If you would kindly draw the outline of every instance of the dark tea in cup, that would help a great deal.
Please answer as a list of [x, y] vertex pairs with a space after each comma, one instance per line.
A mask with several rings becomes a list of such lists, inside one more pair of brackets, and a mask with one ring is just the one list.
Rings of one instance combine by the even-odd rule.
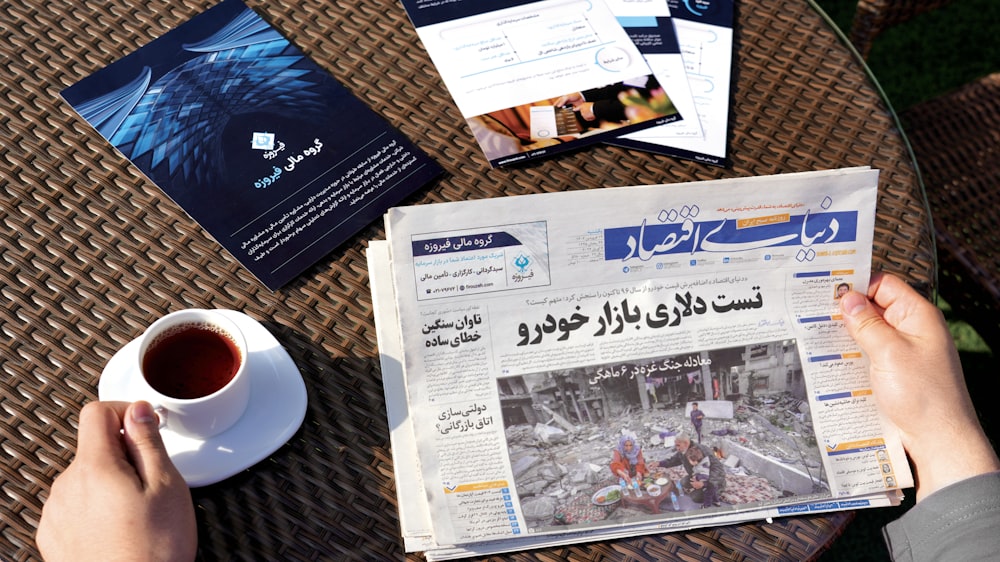
[[251, 384], [248, 347], [239, 323], [242, 316], [233, 311], [196, 309], [184, 309], [167, 314], [150, 325], [140, 337], [136, 357], [136, 397], [148, 400], [159, 415], [161, 428], [186, 437], [204, 439], [220, 434], [240, 420], [249, 402]]
[[243, 360], [238, 345], [222, 330], [206, 324], [187, 324], [173, 327], [158, 336], [149, 346], [142, 359], [142, 372], [150, 386], [163, 395], [179, 399], [196, 399], [211, 395], [223, 388], [231, 381], [239, 369]]

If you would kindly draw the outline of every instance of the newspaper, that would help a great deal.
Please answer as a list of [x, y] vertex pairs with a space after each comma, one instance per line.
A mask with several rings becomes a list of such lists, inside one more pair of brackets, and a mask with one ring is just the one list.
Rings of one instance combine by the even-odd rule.
[[[849, 337], [838, 314], [838, 297], [845, 288], [868, 287], [879, 171], [866, 168], [849, 169], [666, 185], [623, 187], [394, 208], [386, 214], [387, 241], [371, 241], [368, 256], [405, 549], [434, 560], [733, 523], [799, 514], [895, 505], [913, 481], [896, 429], [879, 416], [869, 384], [867, 359]], [[700, 503], [684, 466], [671, 466], [680, 432], [696, 436], [690, 414], [696, 401], [706, 415], [700, 443], [725, 470], [724, 489], [712, 503]], [[649, 473], [624, 484], [608, 467], [622, 435], [631, 435], [642, 450]]]

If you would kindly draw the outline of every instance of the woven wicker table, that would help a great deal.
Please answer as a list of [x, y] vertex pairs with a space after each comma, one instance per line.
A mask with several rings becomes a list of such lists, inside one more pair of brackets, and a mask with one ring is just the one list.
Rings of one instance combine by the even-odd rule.
[[[0, 4], [0, 222], [0, 330], [4, 336], [0, 353], [0, 560], [37, 559], [33, 536], [52, 481], [73, 459], [79, 409], [97, 396], [97, 379], [110, 357], [160, 315], [186, 306], [238, 309], [262, 321], [290, 353], [306, 381], [310, 403], [302, 429], [270, 458], [226, 481], [194, 491], [202, 559], [305, 560], [402, 559], [391, 458], [364, 252], [367, 240], [384, 237], [381, 223], [373, 224], [279, 292], [268, 291], [72, 111], [59, 97], [60, 90], [160, 35], [210, 5], [213, 0], [13, 0]], [[877, 268], [898, 273], [927, 294], [934, 290], [935, 260], [927, 210], [917, 174], [893, 115], [863, 66], [814, 6], [800, 0], [738, 1], [731, 139], [733, 167], [725, 169], [618, 148], [596, 147], [517, 169], [490, 169], [399, 4], [382, 0], [247, 0], [258, 11], [445, 167], [448, 175], [404, 203], [413, 204], [609, 186], [672, 182], [867, 165], [882, 169], [874, 252]], [[849, 511], [515, 554], [511, 560], [564, 559], [804, 560], [816, 557], [853, 518]]]

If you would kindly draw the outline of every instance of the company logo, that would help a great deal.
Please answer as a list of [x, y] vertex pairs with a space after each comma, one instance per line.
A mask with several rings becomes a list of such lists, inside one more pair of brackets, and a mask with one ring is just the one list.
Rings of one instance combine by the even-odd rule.
[[254, 132], [252, 137], [251, 146], [253, 149], [260, 150], [273, 150], [275, 146], [275, 136], [273, 133], [261, 132]]
[[529, 258], [523, 254], [520, 254], [516, 257], [515, 257], [512, 263], [517, 268], [519, 273], [525, 273], [531, 262]]

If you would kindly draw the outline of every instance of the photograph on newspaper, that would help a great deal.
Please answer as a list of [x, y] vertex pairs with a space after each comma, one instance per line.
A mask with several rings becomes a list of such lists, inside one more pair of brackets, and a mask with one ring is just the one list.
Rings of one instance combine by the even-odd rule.
[[780, 340], [756, 344], [499, 378], [497, 382], [508, 450], [520, 507], [529, 528], [537, 532], [614, 521], [629, 523], [652, 520], [668, 514], [707, 515], [736, 507], [759, 507], [779, 498], [828, 498], [830, 494], [810, 419], [802, 367], [794, 340]]

